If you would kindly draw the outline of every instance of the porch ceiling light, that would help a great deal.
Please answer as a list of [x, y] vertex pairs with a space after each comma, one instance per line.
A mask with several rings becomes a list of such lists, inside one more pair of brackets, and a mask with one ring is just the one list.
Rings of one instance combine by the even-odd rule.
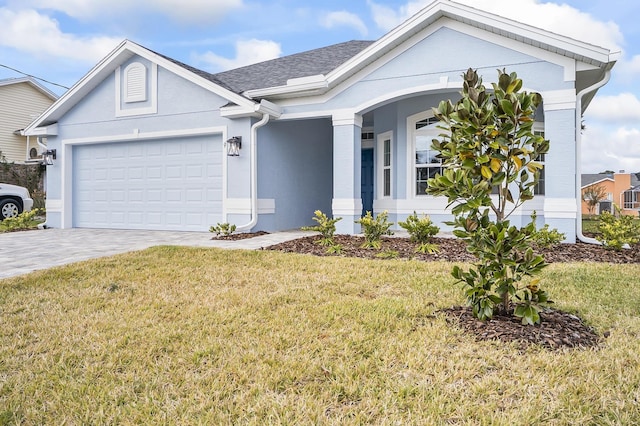
[[43, 154], [43, 163], [48, 166], [53, 165], [53, 163], [56, 158], [56, 149], [52, 149], [50, 150], [46, 150]]
[[227, 140], [227, 155], [230, 156], [239, 156], [239, 152], [241, 148], [242, 137], [240, 136], [235, 136]]

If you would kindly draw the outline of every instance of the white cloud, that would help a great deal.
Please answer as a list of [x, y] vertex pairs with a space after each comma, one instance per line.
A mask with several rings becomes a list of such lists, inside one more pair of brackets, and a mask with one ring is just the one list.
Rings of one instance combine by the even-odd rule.
[[587, 117], [599, 120], [605, 120], [611, 123], [640, 123], [640, 101], [633, 93], [622, 93], [617, 95], [607, 96], [596, 96], [593, 100], [586, 112]]
[[88, 20], [101, 19], [105, 16], [116, 16], [137, 11], [146, 14], [157, 12], [163, 14], [176, 21], [186, 23], [192, 23], [215, 22], [225, 15], [229, 11], [243, 6], [243, 0], [123, 0], [14, 0], [9, 3], [14, 7], [31, 7], [41, 9], [59, 11], [71, 17], [81, 20]]
[[121, 42], [122, 38], [100, 36], [88, 37], [80, 37], [62, 32], [57, 21], [32, 10], [12, 11], [6, 8], [0, 8], [0, 45], [13, 48], [37, 57], [59, 57], [72, 59], [87, 63], [94, 63], [115, 48]]
[[326, 28], [331, 29], [339, 26], [343, 26], [352, 27], [359, 31], [362, 36], [366, 36], [368, 32], [367, 28], [363, 21], [355, 14], [345, 11], [335, 11], [327, 14], [322, 20], [322, 25]]
[[[456, 0], [457, 2], [465, 4], [474, 8], [486, 11], [559, 34], [614, 50], [619, 50], [623, 42], [623, 36], [618, 25], [612, 22], [602, 22], [588, 14], [580, 11], [566, 4], [542, 3], [538, 0], [519, 0], [515, 8], [513, 0]], [[397, 11], [370, 0], [368, 2], [372, 12], [374, 20], [381, 29], [388, 31], [402, 22], [432, 2], [434, 0], [416, 0], [408, 2]]]
[[236, 42], [236, 57], [231, 59], [220, 56], [210, 51], [200, 55], [197, 55], [195, 59], [200, 62], [207, 64], [210, 69], [214, 72], [228, 70], [276, 58], [282, 55], [280, 44], [269, 40], [262, 40], [252, 39]]
[[640, 129], [631, 127], [610, 128], [606, 126], [595, 123], [591, 124], [587, 123], [587, 129], [582, 138], [582, 157], [583, 173], [598, 173], [605, 170], [611, 170], [615, 171], [624, 170], [627, 172], [640, 172]]

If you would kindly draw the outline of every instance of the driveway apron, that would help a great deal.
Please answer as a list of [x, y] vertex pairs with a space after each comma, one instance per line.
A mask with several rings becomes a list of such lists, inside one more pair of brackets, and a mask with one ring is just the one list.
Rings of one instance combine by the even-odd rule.
[[116, 254], [145, 249], [152, 246], [165, 245], [221, 248], [228, 249], [245, 249], [256, 250], [278, 243], [302, 237], [312, 233], [301, 231], [288, 231], [269, 234], [242, 240], [211, 240], [213, 234], [202, 232], [156, 231], [131, 230], [90, 229], [49, 229], [7, 233], [0, 234], [0, 279], [28, 273], [33, 271]]

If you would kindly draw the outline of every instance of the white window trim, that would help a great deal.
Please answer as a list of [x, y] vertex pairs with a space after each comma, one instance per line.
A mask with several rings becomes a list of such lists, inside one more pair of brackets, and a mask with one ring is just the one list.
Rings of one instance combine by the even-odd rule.
[[[393, 152], [394, 148], [393, 133], [391, 130], [377, 135], [377, 153], [376, 170], [377, 168], [376, 177], [377, 175], [376, 182], [377, 186], [376, 197], [378, 199], [386, 199], [393, 198], [393, 168], [394, 160]], [[390, 140], [390, 164], [388, 167], [390, 171], [390, 195], [384, 195], [384, 143], [386, 140]]]
[[[407, 159], [407, 189], [409, 192], [407, 198], [416, 199], [430, 199], [439, 198], [427, 194], [421, 195], [416, 194], [416, 164], [415, 160], [416, 140], [416, 136], [418, 132], [415, 127], [416, 123], [422, 120], [434, 117], [433, 111], [428, 110], [407, 117], [406, 121], [407, 127], [408, 142]], [[439, 128], [437, 133], [440, 133]]]
[[156, 63], [151, 63], [150, 68], [150, 73], [149, 90], [148, 92], [150, 105], [138, 108], [130, 108], [122, 109], [122, 102], [123, 91], [122, 82], [122, 67], [120, 66], [116, 68], [115, 73], [115, 117], [126, 117], [140, 115], [157, 114], [157, 99], [158, 87], [157, 82], [158, 68]]

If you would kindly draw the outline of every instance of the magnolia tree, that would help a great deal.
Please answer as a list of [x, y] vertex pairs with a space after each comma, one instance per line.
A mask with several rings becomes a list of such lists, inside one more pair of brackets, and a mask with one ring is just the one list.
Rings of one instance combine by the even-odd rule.
[[465, 285], [467, 299], [478, 319], [489, 319], [500, 310], [520, 317], [525, 324], [540, 323], [540, 308], [550, 302], [546, 293], [538, 285], [539, 280], [532, 277], [547, 265], [542, 256], [534, 254], [530, 240], [536, 229], [534, 221], [521, 228], [510, 225], [508, 217], [526, 201], [532, 199], [542, 166], [536, 159], [549, 150], [549, 142], [533, 132], [534, 113], [542, 101], [540, 94], [521, 91], [522, 81], [516, 74], [499, 71], [498, 84], [493, 83], [493, 92], [487, 91], [476, 71], [469, 69], [463, 76], [464, 81], [461, 100], [454, 104], [447, 100], [440, 103], [434, 114], [441, 122], [441, 139], [434, 139], [432, 145], [443, 161], [444, 171], [428, 181], [427, 194], [447, 196], [455, 220], [447, 223], [455, 227], [454, 234], [464, 240], [477, 261], [465, 271], [456, 265], [451, 274]]

